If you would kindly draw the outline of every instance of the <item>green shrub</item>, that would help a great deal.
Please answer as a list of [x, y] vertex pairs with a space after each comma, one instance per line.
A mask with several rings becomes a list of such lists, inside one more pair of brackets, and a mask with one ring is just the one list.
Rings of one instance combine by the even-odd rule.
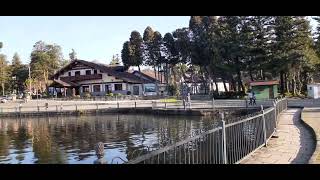
[[89, 92], [85, 92], [83, 96], [85, 98], [91, 98], [91, 94]]
[[115, 95], [112, 93], [107, 93], [106, 96], [109, 97], [113, 97]]
[[293, 96], [292, 93], [288, 92], [286, 92], [285, 95], [285, 97], [292, 97]]
[[180, 95], [180, 87], [178, 85], [174, 84], [168, 86], [168, 91], [169, 95], [174, 96], [175, 96], [179, 97]]

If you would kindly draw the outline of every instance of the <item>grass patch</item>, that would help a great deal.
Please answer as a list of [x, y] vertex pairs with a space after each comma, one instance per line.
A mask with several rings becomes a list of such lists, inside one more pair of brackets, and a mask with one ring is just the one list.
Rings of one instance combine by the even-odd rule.
[[160, 102], [165, 103], [163, 102], [170, 103], [176, 103], [177, 101], [177, 99], [173, 98], [170, 98], [166, 99], [160, 99]]

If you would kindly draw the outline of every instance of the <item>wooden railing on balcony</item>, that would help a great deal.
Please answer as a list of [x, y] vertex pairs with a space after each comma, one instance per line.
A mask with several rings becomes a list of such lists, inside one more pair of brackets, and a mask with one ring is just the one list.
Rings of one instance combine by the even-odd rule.
[[60, 77], [60, 78], [63, 82], [63, 80], [70, 81], [74, 81], [72, 82], [77, 81], [92, 80], [98, 79], [102, 79], [102, 74], [92, 74], [90, 75], [80, 75], [76, 76]]

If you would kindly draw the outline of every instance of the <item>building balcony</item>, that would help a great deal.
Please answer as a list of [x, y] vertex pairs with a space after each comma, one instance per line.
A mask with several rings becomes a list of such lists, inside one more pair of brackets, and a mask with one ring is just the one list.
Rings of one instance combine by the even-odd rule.
[[74, 82], [78, 81], [93, 80], [102, 79], [102, 74], [93, 74], [89, 75], [81, 75], [75, 76], [61, 77], [59, 78], [63, 81], [70, 81]]

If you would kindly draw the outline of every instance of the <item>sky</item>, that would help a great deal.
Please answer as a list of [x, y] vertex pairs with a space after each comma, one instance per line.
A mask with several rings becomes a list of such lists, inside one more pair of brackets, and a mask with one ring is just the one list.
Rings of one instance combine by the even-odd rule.
[[69, 54], [72, 48], [76, 51], [78, 59], [91, 61], [96, 60], [102, 63], [109, 63], [113, 55], [117, 54], [121, 55], [122, 44], [129, 39], [131, 31], [136, 30], [143, 34], [144, 29], [149, 26], [158, 31], [163, 35], [168, 32], [172, 32], [178, 28], [187, 27], [189, 22], [190, 16], [8, 16], [0, 16], [0, 42], [4, 42], [1, 52], [7, 56], [7, 60], [11, 62], [13, 56], [16, 51], [19, 54], [23, 63], [30, 63], [30, 56], [33, 46], [37, 41], [41, 40], [49, 44], [54, 43], [62, 47], [63, 54], [65, 59], [69, 59]]
[[33, 16], [0, 16], [0, 42], [4, 42], [1, 52], [7, 56], [7, 60], [11, 62], [13, 56], [16, 51], [19, 55], [23, 63], [30, 63], [30, 56], [33, 46], [37, 41], [41, 40], [49, 44], [54, 43], [61, 46], [63, 54], [65, 59], [69, 59], [69, 54], [72, 48], [76, 51], [78, 59], [91, 61], [96, 60], [102, 63], [109, 63], [113, 55], [118, 54], [121, 58], [121, 51], [123, 43], [129, 39], [131, 31], [136, 30], [143, 34], [144, 29], [149, 26], [158, 31], [163, 35], [168, 32], [172, 32], [176, 29], [188, 26], [190, 16]]

